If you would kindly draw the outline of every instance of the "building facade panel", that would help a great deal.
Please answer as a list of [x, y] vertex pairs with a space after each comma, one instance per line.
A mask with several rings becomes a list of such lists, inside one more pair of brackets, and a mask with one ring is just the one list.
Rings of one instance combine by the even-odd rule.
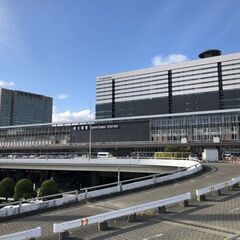
[[224, 93], [224, 105], [226, 109], [233, 109], [240, 108], [240, 89], [235, 89], [237, 90], [225, 90]]
[[[135, 141], [149, 141], [150, 139], [149, 125], [149, 121], [142, 121], [138, 122], [129, 122], [125, 123], [123, 122], [119, 122], [102, 124], [93, 124], [91, 127], [91, 140], [94, 142], [112, 142]], [[89, 130], [90, 126], [87, 125], [83, 127], [73, 127], [71, 138], [71, 143], [89, 143]]]
[[116, 102], [115, 105], [116, 106], [115, 111], [115, 117], [122, 117], [137, 116], [141, 116], [155, 114], [165, 114], [169, 112], [168, 105], [168, 97], [163, 97], [159, 98], [156, 98], [139, 100], [133, 101], [125, 102]]
[[173, 113], [191, 112], [204, 111], [219, 109], [219, 95], [218, 91], [214, 91], [216, 92], [209, 92], [198, 94], [190, 94], [178, 96], [173, 96]]

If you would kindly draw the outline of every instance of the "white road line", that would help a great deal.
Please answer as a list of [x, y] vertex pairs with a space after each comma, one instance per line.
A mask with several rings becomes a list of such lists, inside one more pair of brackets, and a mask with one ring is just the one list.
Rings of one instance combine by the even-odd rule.
[[230, 211], [231, 212], [232, 212], [236, 211], [240, 209], [240, 207], [236, 208]]
[[144, 240], [149, 240], [154, 239], [158, 237], [165, 235], [163, 234], [158, 234], [147, 238], [141, 239]]

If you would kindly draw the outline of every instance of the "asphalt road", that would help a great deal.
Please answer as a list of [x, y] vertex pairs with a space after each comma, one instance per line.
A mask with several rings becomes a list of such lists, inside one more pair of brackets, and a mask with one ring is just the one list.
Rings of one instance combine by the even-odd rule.
[[[240, 188], [239, 191], [225, 191], [224, 195], [218, 196], [212, 195], [208, 196], [208, 201], [204, 202], [198, 202], [193, 200], [190, 207], [184, 208], [177, 206], [170, 207], [167, 214], [156, 215], [152, 212], [148, 215], [141, 216], [136, 223], [127, 223], [121, 219], [110, 222], [110, 226], [109, 230], [102, 232], [96, 231], [96, 226], [92, 225], [72, 231], [70, 236], [74, 239], [89, 239], [93, 240], [108, 239], [140, 239], [145, 240], [168, 239], [222, 239], [240, 233]], [[86, 203], [30, 216], [27, 216], [12, 220], [0, 223], [0, 235], [6, 234], [36, 227], [41, 226], [43, 230], [43, 237], [40, 239], [57, 239], [57, 236], [52, 234], [52, 227], [53, 223], [57, 223], [97, 214], [135, 205], [156, 200], [161, 199], [188, 192], [194, 194], [196, 189], [222, 182], [240, 175], [240, 164], [232, 164], [221, 163], [217, 164], [207, 164], [207, 170], [193, 178], [175, 182], [141, 191], [130, 193], [125, 195], [112, 197], [104, 200], [93, 201]]]

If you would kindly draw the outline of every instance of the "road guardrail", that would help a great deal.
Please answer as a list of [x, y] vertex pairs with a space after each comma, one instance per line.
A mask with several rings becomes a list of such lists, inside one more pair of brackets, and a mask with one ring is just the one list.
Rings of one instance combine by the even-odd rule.
[[39, 227], [32, 229], [28, 230], [15, 233], [4, 235], [0, 236], [0, 240], [28, 240], [29, 239], [33, 240], [39, 237], [41, 237], [41, 227]]
[[183, 202], [184, 202], [184, 206], [188, 206], [188, 202], [191, 198], [191, 193], [187, 193], [180, 195], [148, 203], [138, 205], [114, 211], [83, 218], [66, 222], [60, 223], [55, 223], [53, 226], [53, 232], [55, 233], [59, 233], [59, 239], [68, 239], [68, 230], [85, 226], [91, 224], [99, 223], [98, 224], [104, 223], [108, 220], [119, 218], [124, 216], [128, 216], [136, 214], [138, 212], [140, 212], [156, 208], [160, 208], [159, 212], [163, 210], [167, 206], [178, 203]]
[[231, 180], [220, 183], [210, 186], [199, 189], [196, 190], [196, 195], [198, 200], [201, 201], [205, 201], [206, 199], [206, 194], [213, 192], [217, 192], [220, 196], [221, 192], [221, 188], [222, 189], [235, 186], [240, 182], [240, 177], [239, 177]]

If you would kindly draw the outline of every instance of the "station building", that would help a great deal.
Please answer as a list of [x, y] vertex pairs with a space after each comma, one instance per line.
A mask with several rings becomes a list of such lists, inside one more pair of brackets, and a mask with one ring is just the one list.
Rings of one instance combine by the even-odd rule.
[[218, 50], [209, 50], [199, 55], [199, 59], [176, 64], [170, 64], [138, 70], [113, 74], [97, 77], [96, 84], [96, 119], [89, 122], [56, 124], [52, 123], [5, 127], [0, 127], [0, 153], [35, 152], [46, 152], [51, 153], [62, 152], [87, 153], [91, 147], [93, 153], [101, 151], [108, 151], [116, 155], [128, 155], [132, 153], [147, 153], [151, 154], [156, 151], [161, 151], [164, 146], [190, 146], [195, 152], [207, 147], [215, 147], [222, 151], [240, 151], [240, 53], [224, 55]]

